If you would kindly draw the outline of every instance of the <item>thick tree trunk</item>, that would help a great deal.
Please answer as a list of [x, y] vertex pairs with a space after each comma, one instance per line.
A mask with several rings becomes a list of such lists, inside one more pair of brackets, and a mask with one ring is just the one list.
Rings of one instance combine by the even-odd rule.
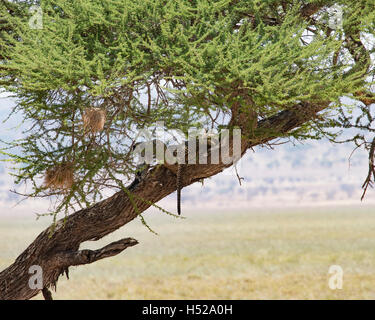
[[[17, 258], [13, 264], [0, 273], [0, 299], [30, 299], [42, 290], [29, 288], [29, 268], [34, 265], [40, 266], [43, 271], [43, 294], [47, 299], [51, 298], [47, 288], [55, 286], [58, 279], [71, 266], [91, 263], [103, 258], [118, 254], [128, 247], [137, 244], [136, 240], [129, 238], [112, 243], [101, 249], [93, 251], [89, 250], [79, 250], [80, 243], [91, 240], [95, 241], [113, 232], [132, 220], [141, 212], [145, 211], [151, 204], [159, 201], [176, 190], [176, 176], [173, 172], [173, 168], [158, 166], [151, 170], [141, 182], [128, 189], [133, 194], [132, 201], [129, 197], [127, 192], [121, 191], [89, 208], [78, 211], [64, 219], [57, 222], [52, 237], [49, 228], [42, 232], [26, 250]], [[300, 104], [269, 118], [258, 122], [257, 127], [250, 140], [243, 138], [241, 149], [243, 155], [248, 148], [267, 142], [287, 132], [314, 118], [318, 112], [327, 107], [327, 103], [319, 104]], [[207, 164], [185, 165], [182, 181], [182, 186], [187, 186], [201, 179], [216, 175], [231, 165], [220, 163], [218, 164]], [[247, 130], [246, 124], [250, 120], [233, 112], [231, 124], [240, 126], [243, 132]], [[138, 212], [134, 209], [133, 200], [138, 208]]]

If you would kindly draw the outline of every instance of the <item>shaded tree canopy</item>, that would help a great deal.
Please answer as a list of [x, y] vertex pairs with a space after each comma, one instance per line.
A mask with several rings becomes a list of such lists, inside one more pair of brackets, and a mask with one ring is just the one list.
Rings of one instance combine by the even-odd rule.
[[[134, 179], [137, 168], [132, 152], [139, 130], [154, 127], [159, 121], [166, 130], [178, 129], [186, 135], [190, 127], [219, 130], [242, 128], [243, 153], [252, 146], [268, 143], [277, 138], [287, 141], [326, 137], [337, 142], [343, 129], [355, 129], [345, 141], [352, 141], [369, 151], [369, 174], [364, 185], [365, 190], [372, 183], [374, 170], [373, 114], [370, 104], [375, 101], [373, 88], [374, 66], [375, 5], [373, 1], [275, 0], [141, 0], [122, 1], [76, 0], [14, 1], [0, 0], [0, 86], [4, 91], [12, 93], [16, 100], [15, 112], [21, 113], [27, 126], [22, 139], [7, 143], [1, 151], [16, 164], [15, 177], [17, 183], [29, 182], [31, 197], [51, 197], [57, 200], [52, 213], [75, 211], [78, 205], [84, 211], [103, 198], [103, 192], [108, 189], [125, 195], [138, 205], [140, 212], [176, 189], [165, 180], [163, 191], [157, 190], [157, 179], [164, 179], [153, 166], [148, 169], [155, 174], [142, 188], [154, 188], [160, 195], [154, 197], [145, 191], [137, 199], [132, 198], [133, 189], [124, 187]], [[221, 171], [226, 166], [192, 165], [186, 172], [185, 186]], [[103, 113], [95, 128], [86, 122], [95, 109]], [[99, 235], [91, 234], [92, 238], [99, 238], [128, 221], [124, 219], [111, 229], [101, 231]], [[42, 26], [30, 25], [42, 11]], [[343, 96], [355, 100], [351, 105], [343, 104]], [[55, 179], [57, 171], [67, 178], [63, 181]], [[54, 273], [48, 286], [58, 279]]]
[[[30, 11], [30, 5], [39, 3], [27, 1], [2, 1], [1, 50], [2, 61], [0, 67], [1, 86], [16, 97], [18, 103], [13, 112], [21, 112], [28, 125], [23, 139], [11, 143], [19, 152], [11, 156], [17, 163], [16, 182], [32, 182], [31, 196], [59, 196], [56, 211], [67, 209], [74, 204], [88, 205], [100, 199], [102, 188], [123, 188], [122, 181], [131, 179], [136, 169], [131, 153], [137, 131], [163, 120], [165, 128], [186, 131], [191, 127], [222, 128], [228, 125], [226, 116], [237, 101], [241, 103], [241, 112], [256, 112], [259, 121], [297, 104], [306, 102], [326, 105], [326, 109], [342, 115], [352, 107], [340, 104], [340, 97], [366, 94], [370, 87], [368, 79], [373, 73], [373, 63], [374, 5], [372, 1], [284, 1], [151, 1], [41, 1], [42, 25], [40, 29], [30, 27], [30, 22], [37, 13], [36, 9]], [[49, 188], [38, 179], [61, 164], [69, 164], [74, 174], [74, 184], [65, 192]], [[299, 139], [324, 136], [330, 127], [340, 124], [325, 117], [306, 124], [281, 136]], [[91, 107], [101, 108], [107, 113], [104, 129], [93, 136], [86, 134], [82, 124], [85, 109]], [[333, 5], [342, 7], [342, 23], [333, 16]]]

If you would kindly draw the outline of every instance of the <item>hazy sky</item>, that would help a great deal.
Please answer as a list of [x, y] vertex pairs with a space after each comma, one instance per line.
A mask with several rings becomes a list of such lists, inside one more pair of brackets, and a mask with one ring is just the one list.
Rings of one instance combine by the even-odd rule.
[[[294, 146], [290, 144], [278, 146], [274, 150], [258, 147], [254, 152], [249, 150], [245, 156], [239, 170], [240, 176], [244, 178], [240, 187], [234, 170], [230, 169], [212, 178], [205, 181], [204, 185], [196, 184], [184, 189], [182, 193], [183, 207], [187, 210], [205, 208], [251, 208], [277, 206], [344, 205], [366, 205], [375, 204], [375, 192], [371, 189], [363, 204], [360, 201], [362, 183], [366, 175], [368, 166], [368, 155], [360, 151], [356, 152], [349, 163], [349, 156], [353, 149], [352, 145], [338, 145], [325, 141], [310, 141]], [[4, 164], [0, 164], [0, 215], [15, 213], [38, 212], [45, 210], [47, 202], [43, 200], [28, 200], [15, 207], [16, 197], [9, 190], [12, 186], [12, 179], [4, 168]], [[0, 122], [0, 138], [7, 141], [21, 136], [20, 116], [15, 116], [5, 124]], [[1, 98], [0, 103], [0, 119], [4, 120], [14, 104], [12, 100]], [[175, 193], [161, 202], [168, 209], [175, 210]]]

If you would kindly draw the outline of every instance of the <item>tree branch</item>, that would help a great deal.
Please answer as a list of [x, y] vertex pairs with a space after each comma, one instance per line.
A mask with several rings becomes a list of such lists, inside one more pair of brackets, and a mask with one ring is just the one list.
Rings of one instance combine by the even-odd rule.
[[51, 291], [46, 287], [45, 286], [42, 290], [42, 293], [45, 300], [53, 300]]
[[126, 238], [121, 240], [114, 242], [100, 249], [96, 250], [86, 250], [62, 252], [58, 253], [51, 259], [51, 263], [55, 264], [58, 268], [67, 268], [71, 266], [76, 266], [80, 265], [89, 264], [108, 257], [114, 256], [120, 253], [127, 248], [138, 244], [138, 241], [132, 238]]
[[[40, 289], [31, 289], [28, 284], [30, 275], [28, 271], [31, 265], [39, 265], [43, 271], [43, 287], [55, 287], [59, 276], [67, 272], [69, 266], [90, 263], [117, 254], [126, 248], [137, 243], [135, 239], [124, 239], [94, 251], [86, 250], [78, 251], [80, 244], [86, 241], [100, 239], [118, 229], [135, 218], [152, 204], [157, 202], [176, 190], [176, 176], [172, 169], [162, 166], [157, 166], [148, 172], [145, 178], [137, 184], [133, 184], [129, 187], [128, 192], [120, 191], [109, 198], [94, 205], [76, 212], [64, 219], [59, 220], [55, 225], [51, 236], [52, 227], [44, 230], [17, 259], [13, 264], [0, 273], [0, 299], [29, 299], [39, 293]], [[257, 128], [249, 140], [249, 132], [245, 132], [241, 148], [242, 155], [251, 147], [267, 142], [294, 129], [315, 117], [316, 113], [329, 106], [325, 103], [319, 104], [302, 103], [298, 104], [267, 119], [258, 122]], [[182, 186], [187, 186], [201, 179], [216, 175], [232, 164], [221, 163], [217, 164], [188, 164], [184, 169], [184, 176], [182, 180]], [[241, 123], [231, 123], [247, 130], [246, 121], [242, 122], [243, 117], [237, 117]], [[133, 196], [131, 200], [128, 195], [129, 191]], [[137, 208], [133, 207], [135, 202]]]
[[370, 146], [369, 155], [369, 165], [368, 174], [365, 181], [362, 186], [363, 192], [361, 199], [361, 201], [363, 200], [367, 192], [369, 186], [372, 187], [375, 180], [375, 163], [374, 165], [375, 157], [375, 138], [374, 138]]

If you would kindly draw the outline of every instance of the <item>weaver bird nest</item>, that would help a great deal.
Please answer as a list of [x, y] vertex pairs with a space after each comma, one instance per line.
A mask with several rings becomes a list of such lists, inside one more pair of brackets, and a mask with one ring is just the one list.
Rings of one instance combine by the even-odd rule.
[[72, 163], [62, 163], [46, 170], [45, 177], [45, 183], [46, 187], [54, 190], [58, 189], [63, 190], [71, 189], [74, 182], [74, 171]]
[[99, 132], [103, 130], [106, 119], [106, 111], [102, 109], [98, 108], [88, 108], [84, 110], [83, 119], [83, 126], [85, 131], [88, 132], [95, 133]]

